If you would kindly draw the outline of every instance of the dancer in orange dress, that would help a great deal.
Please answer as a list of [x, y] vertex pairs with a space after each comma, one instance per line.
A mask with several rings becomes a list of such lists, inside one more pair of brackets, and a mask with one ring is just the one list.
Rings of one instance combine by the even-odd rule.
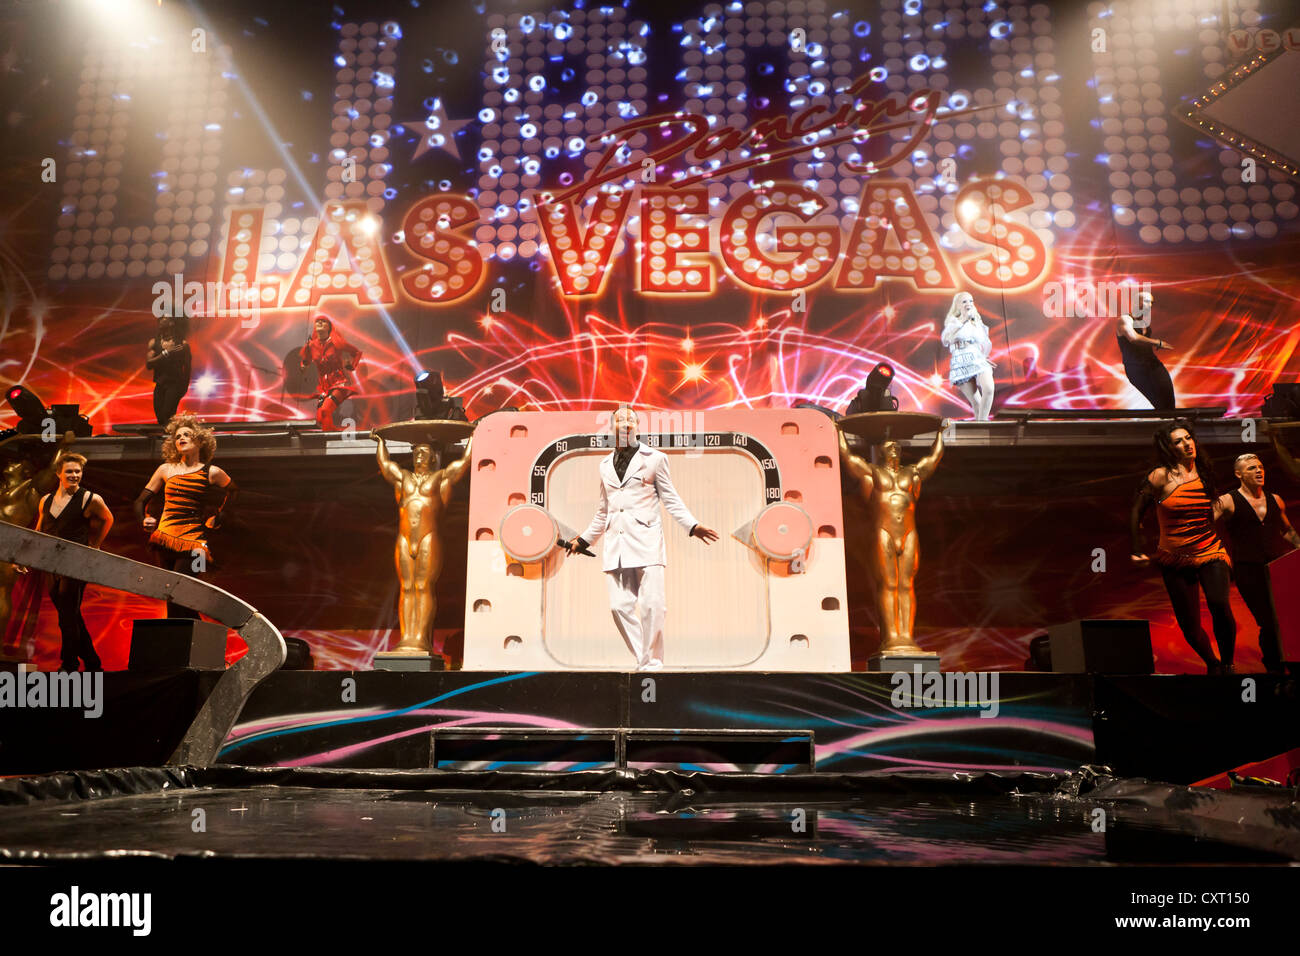
[[[1232, 673], [1236, 626], [1229, 602], [1230, 558], [1213, 525], [1222, 510], [1208, 457], [1198, 448], [1190, 422], [1178, 419], [1157, 432], [1154, 441], [1160, 466], [1151, 471], [1141, 485], [1131, 514], [1132, 562], [1142, 567], [1153, 561], [1143, 550], [1140, 521], [1152, 504], [1156, 504], [1161, 537], [1153, 560], [1160, 569], [1182, 634], [1207, 666], [1207, 673]], [[1220, 655], [1217, 660], [1201, 624], [1198, 587], [1204, 591]]]
[[[164, 463], [158, 467], [135, 503], [135, 511], [145, 530], [151, 532], [150, 538], [160, 567], [189, 575], [206, 571], [213, 561], [207, 537], [209, 531], [219, 527], [226, 509], [233, 503], [238, 489], [229, 475], [210, 462], [216, 451], [216, 441], [211, 429], [202, 426], [192, 413], [174, 415], [167, 425], [163, 447]], [[165, 491], [161, 519], [145, 514], [149, 499], [160, 490]], [[198, 613], [169, 599], [167, 605], [168, 617], [199, 618]], [[208, 515], [208, 500], [214, 487], [221, 495], [214, 512]]]

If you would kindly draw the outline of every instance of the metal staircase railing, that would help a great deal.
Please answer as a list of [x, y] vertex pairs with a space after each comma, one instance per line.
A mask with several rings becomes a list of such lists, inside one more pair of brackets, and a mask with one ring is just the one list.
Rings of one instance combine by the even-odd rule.
[[0, 560], [151, 598], [172, 599], [237, 631], [248, 647], [248, 653], [224, 672], [166, 765], [211, 766], [256, 685], [282, 665], [286, 658], [286, 645], [278, 629], [256, 609], [227, 592], [201, 580], [0, 521]]

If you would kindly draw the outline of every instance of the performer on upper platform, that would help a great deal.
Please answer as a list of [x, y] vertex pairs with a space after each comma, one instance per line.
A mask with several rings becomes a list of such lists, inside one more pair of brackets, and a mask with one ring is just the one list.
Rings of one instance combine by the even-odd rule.
[[945, 419], [938, 430], [928, 454], [912, 466], [902, 466], [898, 442], [889, 441], [877, 446], [885, 465], [877, 465], [851, 452], [843, 431], [839, 431], [841, 458], [847, 472], [858, 485], [860, 494], [871, 510], [876, 538], [874, 551], [879, 577], [878, 604], [882, 642], [878, 653], [882, 656], [927, 653], [914, 642], [913, 632], [915, 613], [914, 579], [919, 565], [919, 539], [916, 531], [915, 509], [923, 481], [933, 475], [944, 454], [943, 433], [950, 423]]
[[[86, 458], [80, 454], [70, 453], [62, 456], [58, 463], [59, 488], [41, 499], [36, 530], [98, 549], [113, 525], [113, 516], [100, 495], [93, 493], [81, 485]], [[102, 665], [80, 610], [87, 582], [61, 575], [51, 575], [49, 594], [57, 612], [61, 634], [61, 670], [77, 671], [81, 660], [88, 671], [102, 670]]]
[[[1212, 465], [1198, 446], [1190, 423], [1180, 419], [1160, 428], [1153, 440], [1160, 465], [1148, 474], [1139, 489], [1131, 513], [1132, 562], [1140, 567], [1151, 563], [1142, 543], [1141, 522], [1148, 508], [1156, 504], [1161, 536], [1154, 559], [1160, 570], [1180, 628], [1186, 640], [1206, 664], [1208, 673], [1232, 673], [1236, 628], [1229, 597], [1230, 558], [1213, 525], [1223, 508], [1214, 485]], [[1211, 615], [1220, 657], [1216, 658], [1201, 624], [1198, 586], [1204, 591]]]
[[166, 425], [177, 411], [179, 403], [188, 390], [192, 374], [192, 364], [190, 347], [185, 335], [185, 318], [183, 314], [177, 317], [165, 316], [159, 317], [156, 337], [150, 340], [146, 357], [146, 368], [152, 370], [155, 383], [153, 401], [156, 418], [158, 425]]
[[950, 383], [961, 391], [971, 406], [976, 421], [985, 421], [989, 419], [994, 398], [993, 364], [989, 361], [992, 345], [988, 330], [974, 305], [973, 298], [969, 293], [958, 293], [954, 298], [941, 335], [941, 343], [951, 351]]
[[1259, 641], [1264, 664], [1270, 673], [1285, 673], [1281, 652], [1278, 618], [1273, 599], [1268, 564], [1282, 550], [1278, 544], [1283, 539], [1294, 548], [1300, 548], [1300, 536], [1290, 524], [1282, 498], [1264, 490], [1265, 472], [1261, 460], [1255, 454], [1243, 454], [1234, 461], [1234, 471], [1241, 485], [1220, 498], [1220, 511], [1227, 515], [1227, 530], [1233, 565], [1233, 575], [1239, 592], [1259, 627]]
[[607, 532], [603, 560], [612, 614], [619, 632], [635, 658], [637, 670], [657, 670], [663, 667], [666, 608], [665, 583], [666, 550], [659, 504], [691, 535], [709, 545], [719, 537], [715, 531], [700, 524], [682, 501], [671, 480], [666, 454], [639, 442], [635, 410], [625, 405], [616, 410], [611, 421], [615, 450], [600, 461], [599, 504], [588, 528], [565, 545], [570, 552], [588, 547]]
[[382, 475], [394, 488], [399, 508], [399, 528], [395, 551], [395, 562], [400, 587], [399, 610], [400, 641], [392, 653], [415, 656], [431, 655], [432, 626], [436, 612], [435, 586], [442, 568], [444, 557], [439, 536], [440, 522], [454, 487], [467, 473], [471, 460], [472, 436], [463, 456], [445, 467], [430, 467], [436, 464], [433, 448], [426, 443], [413, 446], [413, 471], [404, 469], [390, 459], [385, 440], [375, 432], [370, 433], [377, 443], [376, 457]]
[[334, 328], [333, 320], [324, 313], [317, 313], [313, 320], [313, 333], [300, 352], [301, 368], [305, 370], [309, 364], [316, 364], [319, 382], [317, 398], [318, 406], [316, 421], [321, 429], [337, 427], [336, 417], [339, 406], [358, 391], [355, 370], [362, 356], [361, 351], [347, 343], [341, 332]]
[[[208, 541], [208, 532], [219, 528], [224, 514], [237, 496], [237, 487], [229, 475], [211, 462], [216, 450], [216, 439], [211, 429], [203, 426], [192, 413], [182, 413], [172, 417], [167, 426], [162, 450], [164, 459], [134, 503], [135, 513], [150, 537], [160, 567], [190, 576], [206, 570], [213, 560]], [[168, 618], [199, 618], [198, 612], [168, 599]], [[165, 490], [161, 519], [145, 514], [149, 499], [160, 490]], [[213, 513], [205, 518], [205, 505], [211, 488], [218, 489], [222, 496]]]
[[1116, 321], [1115, 331], [1126, 375], [1130, 383], [1158, 410], [1173, 410], [1176, 406], [1174, 388], [1170, 374], [1156, 356], [1156, 352], [1173, 348], [1166, 340], [1155, 337], [1151, 323], [1153, 295], [1145, 291], [1138, 294], [1134, 315], [1123, 314]]

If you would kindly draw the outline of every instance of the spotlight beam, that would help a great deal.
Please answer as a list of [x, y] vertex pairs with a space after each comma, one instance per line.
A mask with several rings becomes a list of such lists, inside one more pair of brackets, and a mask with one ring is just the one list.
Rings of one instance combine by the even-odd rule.
[[[324, 202], [308, 182], [297, 162], [285, 146], [272, 121], [248, 85], [239, 69], [234, 69], [233, 76], [254, 112], [265, 133], [269, 136], [284, 164], [294, 177], [303, 193], [314, 203], [319, 219], [324, 217]], [[375, 304], [376, 308], [383, 319], [393, 339], [406, 358], [413, 372], [418, 373], [421, 369], [419, 362], [387, 309], [382, 304]], [[196, 0], [186, 0], [187, 6], [203, 28], [214, 41], [218, 40], [218, 35], [211, 22]], [[232, 51], [232, 65], [234, 60]]]

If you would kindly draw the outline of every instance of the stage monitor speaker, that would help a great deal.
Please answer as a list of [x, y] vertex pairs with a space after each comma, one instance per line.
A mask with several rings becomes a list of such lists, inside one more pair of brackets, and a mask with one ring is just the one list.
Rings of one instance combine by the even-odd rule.
[[1077, 620], [1048, 628], [1051, 668], [1056, 673], [1152, 674], [1155, 668], [1148, 621], [1142, 620], [1116, 619]]
[[1029, 655], [1025, 663], [1025, 671], [1052, 671], [1052, 660], [1049, 633], [1032, 638], [1029, 643]]
[[286, 648], [286, 659], [281, 669], [286, 670], [314, 670], [314, 660], [310, 646], [306, 641], [298, 638], [284, 637]]
[[227, 629], [224, 625], [185, 618], [134, 620], [133, 625], [128, 670], [170, 670], [186, 668], [224, 671]]

